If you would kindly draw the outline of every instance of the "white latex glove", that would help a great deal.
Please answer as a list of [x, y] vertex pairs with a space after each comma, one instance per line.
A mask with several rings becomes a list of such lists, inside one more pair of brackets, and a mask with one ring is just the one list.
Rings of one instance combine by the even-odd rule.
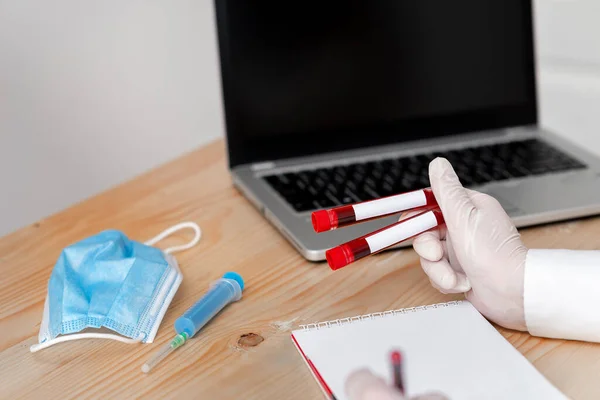
[[382, 379], [374, 375], [369, 370], [364, 369], [351, 373], [346, 382], [345, 388], [347, 396], [351, 400], [448, 400], [447, 397], [440, 394], [433, 393], [415, 397], [407, 398], [394, 388], [390, 386]]
[[466, 298], [487, 318], [507, 328], [522, 330], [526, 330], [523, 301], [524, 283], [524, 271], [527, 249], [523, 244], [516, 228], [498, 201], [489, 195], [466, 189], [461, 185], [450, 163], [446, 159], [438, 158], [431, 162], [429, 169], [431, 186], [446, 222], [446, 228], [425, 233], [414, 239], [413, 246], [421, 258], [421, 266], [434, 286], [443, 293], [466, 293]]

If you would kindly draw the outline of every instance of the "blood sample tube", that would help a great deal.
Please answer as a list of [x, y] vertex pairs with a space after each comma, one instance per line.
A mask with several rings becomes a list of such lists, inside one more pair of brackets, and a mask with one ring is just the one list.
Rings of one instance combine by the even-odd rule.
[[438, 206], [434, 195], [431, 188], [419, 190], [358, 203], [350, 205], [341, 206], [330, 209], [316, 211], [312, 213], [312, 222], [315, 232], [319, 233], [344, 227], [376, 218], [394, 214], [408, 210], [431, 208]]
[[399, 243], [412, 238], [422, 233], [433, 229], [445, 223], [442, 213], [439, 209], [434, 209], [419, 214], [410, 218], [401, 221], [331, 249], [326, 252], [326, 258], [331, 269], [337, 270], [345, 266], [369, 255], [374, 254]]

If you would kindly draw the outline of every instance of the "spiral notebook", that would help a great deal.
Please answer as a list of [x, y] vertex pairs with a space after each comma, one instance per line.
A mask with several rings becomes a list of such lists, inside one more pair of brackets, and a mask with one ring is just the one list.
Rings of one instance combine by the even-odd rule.
[[459, 301], [420, 307], [390, 311], [303, 326], [292, 332], [292, 339], [328, 399], [345, 400], [344, 386], [347, 376], [354, 370], [365, 367], [390, 381], [391, 371], [389, 363], [389, 354], [392, 349], [400, 349], [403, 354], [406, 395], [410, 396], [431, 391], [440, 391], [453, 400], [474, 399], [527, 399], [560, 400], [567, 399], [467, 301]]

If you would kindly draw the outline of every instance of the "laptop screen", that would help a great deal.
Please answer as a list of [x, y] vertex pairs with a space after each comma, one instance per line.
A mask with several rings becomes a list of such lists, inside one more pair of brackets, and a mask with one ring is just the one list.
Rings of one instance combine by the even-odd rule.
[[336, 0], [322, 1], [215, 0], [220, 50], [223, 92], [230, 165], [235, 165], [422, 139], [446, 135], [537, 123], [531, 4], [524, 0]]

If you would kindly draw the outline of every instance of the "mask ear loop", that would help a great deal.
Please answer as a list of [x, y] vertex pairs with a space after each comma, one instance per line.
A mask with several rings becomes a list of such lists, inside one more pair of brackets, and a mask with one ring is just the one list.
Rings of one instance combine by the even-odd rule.
[[64, 342], [82, 339], [98, 338], [103, 339], [110, 339], [118, 341], [129, 344], [138, 343], [143, 340], [145, 335], [142, 333], [135, 339], [126, 338], [118, 335], [113, 334], [101, 333], [80, 333], [76, 334], [71, 334], [63, 336], [60, 336], [50, 340], [30, 346], [30, 352], [36, 352], [38, 351], [59, 343]]
[[196, 223], [192, 222], [183, 222], [167, 229], [155, 237], [145, 242], [146, 245], [150, 246], [154, 246], [158, 242], [162, 240], [176, 232], [185, 229], [193, 229], [195, 233], [194, 238], [188, 243], [183, 245], [175, 246], [166, 249], [163, 253], [169, 254], [181, 251], [186, 250], [196, 245], [200, 240], [202, 233], [200, 227]]

